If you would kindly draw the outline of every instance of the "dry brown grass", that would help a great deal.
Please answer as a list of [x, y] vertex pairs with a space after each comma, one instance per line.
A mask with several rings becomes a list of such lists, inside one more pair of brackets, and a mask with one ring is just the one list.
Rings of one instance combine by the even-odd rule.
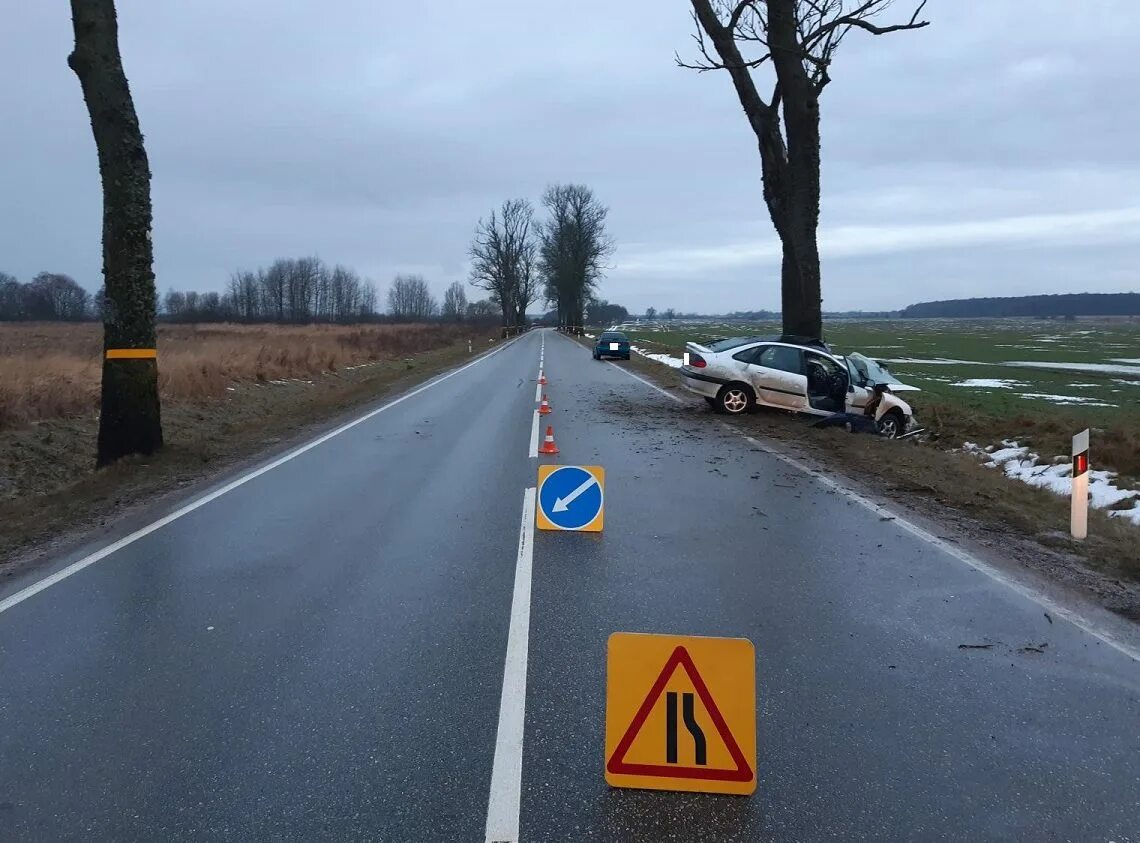
[[[175, 402], [208, 402], [225, 396], [227, 387], [240, 383], [305, 378], [440, 348], [466, 336], [466, 327], [449, 325], [308, 325], [300, 326], [219, 324], [215, 325], [162, 325], [158, 333], [160, 388], [163, 398]], [[101, 326], [94, 324], [27, 323], [0, 325], [0, 428], [17, 427], [30, 422], [92, 414], [97, 411], [100, 381]]]

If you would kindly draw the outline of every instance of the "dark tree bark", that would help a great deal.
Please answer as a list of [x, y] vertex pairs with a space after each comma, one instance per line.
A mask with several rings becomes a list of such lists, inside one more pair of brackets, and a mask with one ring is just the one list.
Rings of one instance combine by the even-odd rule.
[[106, 290], [104, 313], [104, 353], [97, 463], [100, 467], [133, 453], [150, 454], [163, 446], [156, 357], [147, 355], [156, 348], [156, 298], [151, 236], [152, 214], [149, 165], [139, 124], [120, 56], [114, 0], [71, 0], [75, 47], [67, 61], [81, 83], [97, 149], [103, 192], [103, 268]]
[[[696, 38], [703, 61], [695, 65], [677, 61], [681, 66], [703, 71], [721, 69], [729, 72], [743, 110], [759, 144], [765, 202], [782, 245], [781, 292], [784, 333], [822, 338], [821, 272], [818, 242], [820, 207], [820, 94], [830, 80], [829, 70], [834, 52], [844, 35], [853, 27], [876, 34], [924, 27], [928, 23], [917, 19], [926, 0], [922, 0], [908, 23], [880, 28], [869, 19], [890, 6], [889, 0], [691, 0], [697, 31]], [[759, 94], [752, 72], [770, 61], [775, 73], [775, 82], [769, 102]], [[761, 46], [761, 56], [746, 59], [740, 47], [752, 43]], [[708, 51], [706, 36], [716, 53], [715, 60]]]

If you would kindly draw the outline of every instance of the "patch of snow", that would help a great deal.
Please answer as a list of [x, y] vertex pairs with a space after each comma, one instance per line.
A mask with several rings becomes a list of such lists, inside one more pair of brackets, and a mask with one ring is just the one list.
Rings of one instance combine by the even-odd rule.
[[1140, 358], [1112, 358], [1113, 362], [1120, 363], [1140, 365]]
[[1074, 383], [1069, 386], [1075, 388], [1094, 388], [1102, 385], [1101, 384], [1095, 383]]
[[670, 355], [651, 352], [645, 350], [639, 347], [631, 345], [630, 347], [632, 351], [642, 356], [674, 368], [680, 368], [683, 364], [682, 359]]
[[[1071, 492], [1072, 471], [1071, 458], [1063, 456], [1054, 457], [1052, 462], [1043, 462], [1038, 455], [1010, 440], [1006, 440], [1002, 443], [1008, 447], [987, 453], [974, 443], [965, 443], [962, 450], [989, 459], [983, 464], [988, 468], [1001, 468], [1006, 476], [1035, 487], [1045, 489], [1062, 496], [1069, 496]], [[1120, 488], [1115, 485], [1116, 472], [1092, 469], [1088, 472], [1089, 482], [1090, 505], [1095, 508], [1104, 509], [1117, 503], [1135, 498], [1139, 502], [1130, 510], [1115, 510], [1109, 513], [1112, 517], [1125, 517], [1140, 525], [1140, 489], [1130, 489]]]
[[991, 388], [1008, 389], [1014, 387], [1022, 387], [1027, 385], [1021, 382], [1009, 379], [973, 378], [950, 384], [951, 386], [956, 387]]
[[1140, 381], [1136, 381], [1123, 379], [1113, 379], [1115, 383], [1132, 386], [1140, 386]]
[[[1008, 447], [988, 452], [989, 460], [986, 464], [986, 467], [995, 468], [1011, 460], [1025, 458], [1029, 457], [1029, 449], [1012, 442]], [[1037, 455], [1032, 455], [1035, 460]]]
[[1019, 393], [1019, 397], [1029, 399], [1048, 400], [1058, 404], [1079, 404], [1084, 406], [1097, 407], [1116, 407], [1120, 405], [1100, 401], [1094, 398], [1088, 397], [1033, 393]]
[[1114, 510], [1107, 513], [1111, 517], [1119, 517], [1127, 519], [1131, 521], [1138, 526], [1140, 526], [1140, 502], [1137, 502], [1132, 508], [1124, 510]]
[[227, 386], [225, 389], [228, 391], [236, 391], [236, 388], [231, 386]]
[[934, 365], [958, 365], [962, 364], [971, 365], [992, 365], [975, 361], [939, 358], [926, 359], [910, 358], [897, 358], [883, 361], [892, 364], [911, 364]]
[[587, 338], [594, 339], [595, 335], [588, 333], [584, 333], [583, 336]]
[[1071, 371], [1098, 372], [1113, 374], [1140, 375], [1140, 366], [1116, 365], [1097, 363], [1083, 363], [1044, 361], [1011, 361], [1003, 364], [1007, 366]]

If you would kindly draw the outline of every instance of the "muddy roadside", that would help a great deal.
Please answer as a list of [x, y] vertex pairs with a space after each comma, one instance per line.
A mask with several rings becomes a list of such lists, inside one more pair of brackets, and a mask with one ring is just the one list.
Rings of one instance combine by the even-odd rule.
[[97, 424], [94, 418], [62, 419], [0, 432], [0, 475], [6, 484], [0, 506], [0, 584], [66, 549], [145, 513], [156, 512], [214, 482], [289, 449], [324, 430], [332, 428], [362, 411], [473, 358], [466, 340], [437, 349], [309, 379], [269, 384], [239, 383], [222, 400], [204, 403], [169, 403], [162, 409], [166, 448], [151, 457], [131, 457], [101, 471], [93, 470]]
[[1033, 576], [1075, 591], [1118, 615], [1140, 622], [1140, 529], [1097, 511], [1090, 512], [1090, 536], [1082, 543], [1068, 535], [1069, 504], [1065, 498], [1006, 479], [1001, 472], [985, 468], [975, 456], [953, 451], [938, 442], [913, 439], [894, 441], [833, 429], [813, 428], [810, 420], [779, 411], [762, 409], [746, 417], [727, 418], [714, 413], [702, 400], [681, 388], [675, 369], [634, 354], [632, 361], [619, 363], [683, 400], [678, 406], [670, 402], [637, 408], [639, 412], [688, 416], [710, 424], [723, 421], [820, 470], [836, 480], [871, 497], [884, 500], [934, 527], [939, 537], [1007, 565], [1023, 568]]

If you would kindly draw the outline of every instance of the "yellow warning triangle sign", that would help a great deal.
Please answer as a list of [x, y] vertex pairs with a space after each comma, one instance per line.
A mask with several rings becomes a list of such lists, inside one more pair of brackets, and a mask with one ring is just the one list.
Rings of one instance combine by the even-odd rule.
[[[685, 646], [677, 646], [648, 692], [607, 763], [607, 772], [612, 774], [732, 782], [750, 782], [754, 777], [754, 773], [727, 724], [691, 656]], [[664, 762], [650, 760], [661, 756], [662, 734], [664, 746]]]

